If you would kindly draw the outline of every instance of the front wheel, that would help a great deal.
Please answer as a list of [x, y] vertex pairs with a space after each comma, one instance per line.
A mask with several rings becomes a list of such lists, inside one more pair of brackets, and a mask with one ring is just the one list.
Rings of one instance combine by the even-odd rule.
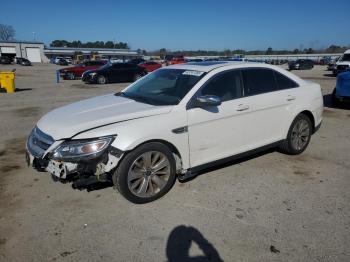
[[70, 80], [75, 80], [76, 77], [74, 73], [70, 73], [69, 72], [68, 77]]
[[282, 143], [280, 147], [281, 151], [287, 154], [296, 155], [302, 153], [307, 147], [310, 141], [312, 133], [312, 124], [310, 118], [304, 114], [299, 114], [294, 120], [291, 125], [286, 139]]
[[107, 80], [105, 76], [98, 76], [97, 81], [98, 84], [106, 84], [107, 82]]
[[175, 181], [176, 175], [176, 168], [174, 156], [166, 145], [156, 142], [150, 142], [152, 143], [143, 144], [126, 155], [113, 175], [113, 183], [120, 193], [128, 200], [134, 203], [139, 204], [147, 203], [155, 200], [166, 194], [171, 188]]

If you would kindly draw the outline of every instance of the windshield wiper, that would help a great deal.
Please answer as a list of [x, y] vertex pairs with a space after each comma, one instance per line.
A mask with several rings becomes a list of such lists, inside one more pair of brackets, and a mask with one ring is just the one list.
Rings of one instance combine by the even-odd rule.
[[119, 96], [120, 96], [128, 98], [134, 100], [138, 102], [142, 102], [147, 104], [156, 105], [160, 105], [154, 101], [156, 100], [154, 100], [150, 98], [138, 95], [133, 94], [131, 95], [124, 92], [119, 92], [114, 95]]

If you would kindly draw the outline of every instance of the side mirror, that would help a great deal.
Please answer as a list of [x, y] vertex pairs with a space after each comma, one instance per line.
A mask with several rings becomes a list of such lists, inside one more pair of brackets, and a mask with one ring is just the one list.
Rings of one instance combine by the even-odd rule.
[[205, 96], [200, 96], [194, 99], [194, 100], [192, 103], [193, 106], [196, 107], [202, 107], [213, 106], [217, 106], [221, 105], [222, 101], [221, 100], [218, 96], [212, 95], [203, 95]]

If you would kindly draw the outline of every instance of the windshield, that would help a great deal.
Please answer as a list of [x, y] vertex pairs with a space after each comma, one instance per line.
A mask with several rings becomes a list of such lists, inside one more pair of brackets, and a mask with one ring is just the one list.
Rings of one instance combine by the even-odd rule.
[[116, 94], [138, 101], [155, 105], [177, 105], [188, 92], [205, 74], [205, 72], [180, 69], [163, 69], [154, 72], [140, 79], [139, 81], [132, 85], [123, 92]]
[[344, 54], [340, 60], [338, 61], [350, 61], [350, 53], [348, 54]]

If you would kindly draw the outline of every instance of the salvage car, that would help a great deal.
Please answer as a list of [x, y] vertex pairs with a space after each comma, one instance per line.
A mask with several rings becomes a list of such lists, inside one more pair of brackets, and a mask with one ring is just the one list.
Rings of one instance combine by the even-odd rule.
[[314, 66], [314, 62], [312, 60], [308, 59], [298, 59], [298, 60], [290, 62], [289, 65], [289, 70], [308, 70], [313, 68]]
[[120, 82], [126, 82], [135, 81], [148, 73], [145, 69], [135, 64], [129, 63], [109, 63], [95, 70], [90, 70], [85, 72], [82, 77], [82, 81], [89, 83], [93, 83], [102, 84]]
[[203, 62], [165, 67], [143, 77], [120, 92], [88, 99], [58, 108], [42, 117], [31, 132], [27, 141], [27, 163], [38, 170], [49, 172], [59, 180], [72, 180], [74, 188], [85, 187], [99, 181], [113, 181], [115, 187], [125, 198], [134, 203], [146, 203], [158, 199], [169, 191], [177, 178], [184, 181], [196, 175], [200, 170], [269, 148], [279, 147], [281, 151], [291, 155], [301, 154], [308, 146], [311, 136], [322, 123], [323, 99], [319, 84], [304, 80], [281, 68], [267, 64], [238, 62]]
[[334, 70], [333, 71], [333, 75], [335, 75], [335, 76], [339, 73], [346, 71], [350, 68], [350, 49], [348, 50], [346, 50], [342, 56], [339, 59], [336, 63], [336, 66]]
[[59, 70], [60, 75], [63, 79], [74, 80], [78, 78], [82, 77], [82, 75], [85, 71], [97, 69], [106, 64], [108, 62], [104, 60], [97, 60], [95, 61], [86, 61], [72, 67], [64, 68]]
[[161, 68], [162, 66], [161, 64], [153, 61], [148, 61], [138, 64], [140, 67], [146, 68], [144, 69], [148, 72], [152, 72], [157, 69]]
[[333, 91], [332, 96], [332, 100], [333, 104], [337, 106], [344, 102], [350, 103], [350, 71], [344, 71], [346, 72], [339, 73], [337, 77], [336, 86]]
[[182, 64], [187, 62], [186, 61], [183, 56], [178, 56], [169, 61], [166, 61], [166, 66], [178, 64]]
[[12, 59], [9, 57], [5, 56], [1, 56], [0, 59], [0, 64], [11, 64], [12, 63]]
[[21, 65], [24, 66], [30, 66], [32, 65], [30, 61], [28, 59], [24, 58], [22, 58], [16, 57], [16, 63]]

